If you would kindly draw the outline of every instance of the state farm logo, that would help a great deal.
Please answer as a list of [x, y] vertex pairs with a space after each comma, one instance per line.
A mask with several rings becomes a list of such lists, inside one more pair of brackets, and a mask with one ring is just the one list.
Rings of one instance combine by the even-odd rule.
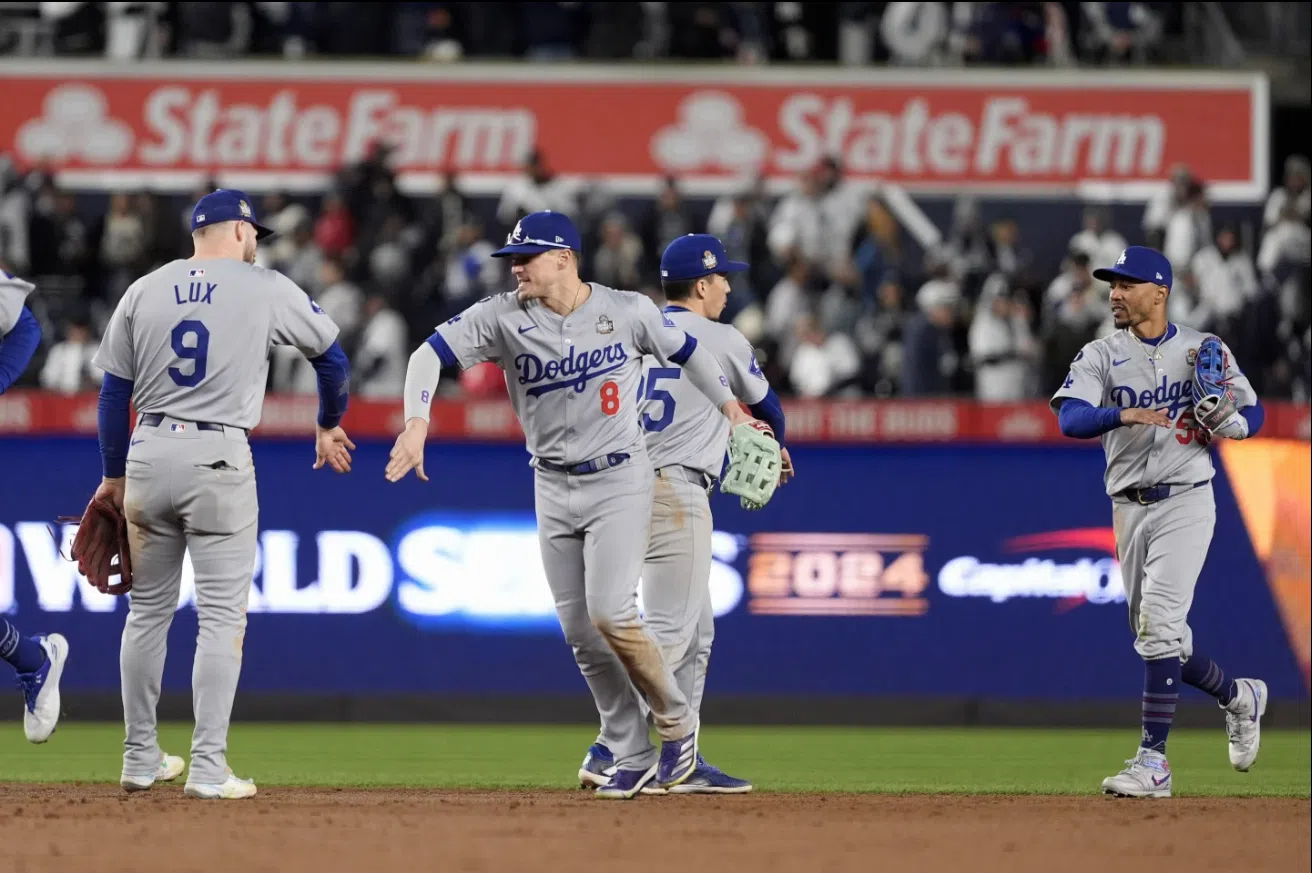
[[107, 99], [99, 88], [82, 84], [69, 84], [54, 88], [46, 96], [42, 105], [42, 116], [28, 121], [19, 128], [15, 144], [20, 155], [31, 161], [57, 161], [80, 160], [88, 163], [111, 164], [123, 161], [131, 152], [135, 138], [131, 127], [120, 120], [109, 117]]
[[686, 171], [708, 168], [730, 170], [755, 170], [766, 161], [769, 151], [769, 139], [757, 129], [745, 126], [742, 104], [731, 95], [721, 92], [695, 92], [683, 99], [678, 110], [679, 119], [675, 123], [661, 129], [651, 140], [651, 153], [654, 160], [668, 171]]

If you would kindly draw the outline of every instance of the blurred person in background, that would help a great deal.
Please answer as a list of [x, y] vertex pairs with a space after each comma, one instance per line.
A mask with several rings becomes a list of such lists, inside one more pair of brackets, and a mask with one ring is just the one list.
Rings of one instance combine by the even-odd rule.
[[[879, 33], [893, 64], [908, 66], [936, 66], [946, 62], [949, 31], [949, 4], [941, 2], [890, 2], [885, 5], [885, 10], [879, 20]], [[869, 4], [843, 4], [848, 6]]]
[[611, 212], [601, 224], [599, 243], [592, 254], [591, 271], [595, 280], [605, 286], [617, 289], [635, 289], [639, 284], [643, 274], [644, 245], [642, 241], [630, 230], [628, 219], [621, 212]]
[[1081, 29], [1084, 55], [1088, 59], [1110, 65], [1147, 63], [1153, 56], [1162, 38], [1163, 22], [1155, 7], [1163, 4], [1136, 2], [1084, 2], [1080, 4], [1086, 26]]
[[784, 351], [783, 358], [787, 358], [787, 349], [791, 347], [795, 335], [794, 326], [803, 315], [810, 312], [810, 292], [812, 277], [812, 268], [810, 262], [800, 255], [795, 255], [787, 262], [784, 275], [769, 293], [766, 304], [764, 329], [767, 336], [777, 342]]
[[1046, 22], [1041, 3], [967, 2], [953, 4], [953, 17], [950, 44], [954, 54], [965, 63], [994, 66], [1032, 64], [1046, 56]]
[[111, 195], [108, 212], [103, 221], [100, 237], [99, 256], [106, 273], [108, 303], [115, 304], [128, 287], [145, 270], [146, 242], [146, 229], [142, 218], [135, 209], [128, 194], [119, 192]]
[[788, 368], [790, 384], [800, 397], [815, 398], [833, 396], [855, 386], [853, 380], [861, 371], [861, 356], [852, 339], [844, 333], [825, 333], [816, 317], [806, 312], [795, 321], [795, 341]]
[[1072, 237], [1068, 245], [1068, 250], [1083, 252], [1091, 263], [1110, 264], [1115, 263], [1128, 244], [1124, 236], [1112, 227], [1110, 213], [1106, 206], [1087, 206], [1083, 214], [1083, 229]]
[[780, 199], [770, 219], [767, 238], [770, 251], [777, 263], [786, 264], [793, 253], [799, 254], [812, 263], [822, 276], [831, 277], [851, 258], [850, 244], [868, 200], [851, 185], [844, 182], [837, 159], [825, 158], [810, 171], [801, 175], [799, 190]]
[[900, 261], [900, 226], [878, 197], [872, 197], [867, 206], [865, 220], [859, 228], [856, 236], [852, 264], [855, 280], [859, 286], [863, 311], [871, 312], [877, 308], [879, 290], [897, 271]]
[[894, 276], [889, 276], [876, 292], [876, 308], [858, 319], [854, 332], [854, 338], [864, 359], [863, 385], [875, 396], [886, 397], [895, 393], [899, 381], [903, 357], [903, 337], [908, 316], [902, 287]]
[[983, 281], [994, 269], [991, 251], [991, 241], [982, 219], [977, 199], [970, 195], [961, 195], [956, 198], [953, 208], [952, 222], [940, 255], [949, 264], [950, 272], [957, 280], [966, 296], [975, 297]]
[[1032, 253], [1021, 242], [1019, 225], [1014, 218], [1001, 218], [990, 225], [987, 246], [992, 271], [1000, 272], [1016, 285], [1026, 280], [1033, 258]]
[[[645, 273], [658, 271], [659, 255], [669, 243], [678, 237], [696, 232], [696, 228], [679, 191], [677, 179], [666, 177], [642, 224], [640, 235], [648, 260], [644, 267]], [[612, 285], [611, 287], [629, 287]]]
[[354, 254], [353, 250], [356, 236], [356, 220], [348, 208], [346, 201], [340, 192], [334, 190], [329, 192], [324, 196], [319, 216], [315, 222], [313, 236], [316, 245], [325, 257], [335, 259], [345, 258]]
[[1184, 164], [1177, 164], [1172, 169], [1169, 179], [1146, 204], [1141, 226], [1148, 246], [1162, 250], [1167, 226], [1175, 212], [1187, 202], [1190, 187], [1196, 180], [1190, 168]]
[[1312, 220], [1312, 188], [1309, 181], [1312, 176], [1312, 168], [1307, 157], [1300, 155], [1292, 155], [1286, 159], [1284, 166], [1284, 184], [1271, 192], [1265, 204], [1263, 219], [1263, 231], [1268, 230], [1280, 221], [1287, 204], [1293, 204], [1296, 217], [1306, 225]]
[[401, 315], [389, 305], [387, 296], [373, 292], [366, 300], [364, 306], [364, 323], [352, 368], [355, 393], [360, 396], [379, 398], [396, 398], [402, 396], [410, 342], [407, 325]]
[[754, 342], [759, 340], [761, 331], [739, 323], [739, 315], [748, 310], [754, 310], [747, 320], [763, 324], [764, 314], [760, 306], [760, 291], [770, 286], [761, 284], [764, 274], [770, 269], [766, 239], [766, 225], [768, 214], [763, 207], [755, 186], [740, 189], [716, 200], [708, 219], [707, 232], [722, 240], [729, 259], [750, 264], [750, 268], [735, 279], [734, 292], [729, 298], [721, 319], [732, 324]]
[[1240, 248], [1236, 229], [1229, 224], [1219, 230], [1214, 243], [1200, 250], [1191, 261], [1190, 271], [1197, 286], [1200, 304], [1206, 312], [1202, 330], [1220, 335], [1240, 359], [1249, 360], [1248, 350], [1235, 342], [1236, 329], [1246, 307], [1258, 296], [1260, 289], [1255, 265], [1251, 257]]
[[1186, 188], [1184, 201], [1172, 214], [1166, 225], [1161, 250], [1171, 263], [1173, 271], [1188, 271], [1193, 258], [1213, 237], [1210, 208], [1203, 185], [1197, 181], [1191, 181]]
[[15, 274], [24, 274], [30, 269], [29, 225], [32, 209], [32, 198], [24, 183], [24, 178], [8, 154], [0, 153], [0, 264], [4, 264]]
[[497, 206], [496, 213], [497, 220], [507, 229], [511, 228], [525, 215], [541, 211], [561, 212], [572, 217], [577, 209], [577, 193], [573, 184], [556, 176], [551, 170], [543, 153], [535, 148], [528, 156], [523, 166], [523, 174], [507, 186]]
[[576, 2], [541, 2], [520, 2], [515, 4], [525, 45], [523, 58], [530, 62], [544, 62], [570, 60], [576, 57], [585, 34], [587, 4]]
[[975, 372], [975, 393], [978, 400], [989, 403], [1014, 402], [1033, 396], [1035, 385], [1035, 364], [1039, 356], [1039, 347], [1030, 329], [1030, 313], [1025, 303], [1015, 299], [1004, 275], [996, 272], [986, 280], [968, 332], [969, 358]]
[[93, 338], [89, 319], [84, 314], [78, 313], [69, 318], [63, 326], [63, 338], [50, 348], [40, 372], [39, 382], [42, 389], [64, 395], [71, 395], [97, 390], [104, 373], [91, 362], [100, 344]]
[[320, 289], [313, 298], [340, 330], [339, 342], [349, 355], [355, 347], [363, 321], [364, 294], [358, 286], [347, 278], [346, 269], [340, 260], [328, 259], [322, 263], [318, 285]]
[[952, 278], [948, 262], [941, 255], [929, 258], [929, 278], [916, 294], [917, 311], [908, 319], [905, 329], [900, 392], [905, 396], [945, 396], [952, 393], [953, 380], [960, 363], [954, 338], [957, 322], [957, 311], [962, 299], [960, 288]]
[[421, 278], [420, 285], [440, 303], [441, 313], [434, 323], [442, 321], [478, 301], [499, 291], [506, 274], [500, 261], [490, 256], [497, 247], [485, 238], [483, 223], [475, 214], [469, 213], [464, 218], [450, 250], [442, 261], [435, 262], [433, 275], [426, 280]]

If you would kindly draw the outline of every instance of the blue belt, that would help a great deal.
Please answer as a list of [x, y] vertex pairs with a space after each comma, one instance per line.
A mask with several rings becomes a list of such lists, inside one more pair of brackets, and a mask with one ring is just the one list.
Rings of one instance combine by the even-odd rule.
[[612, 467], [617, 466], [627, 461], [631, 456], [626, 453], [613, 453], [572, 465], [564, 465], [537, 458], [536, 462], [538, 467], [554, 472], [576, 475], [588, 475]]
[[1131, 501], [1143, 505], [1148, 505], [1165, 499], [1173, 494], [1186, 490], [1192, 490], [1207, 485], [1209, 481], [1202, 481], [1191, 485], [1179, 485], [1162, 484], [1145, 488], [1134, 488], [1126, 489], [1118, 493]]
[[[165, 416], [161, 414], [149, 413], [140, 415], [139, 424], [143, 426], [152, 427], [158, 427], [163, 421]], [[221, 433], [225, 431], [226, 426], [220, 423], [197, 421], [191, 422], [199, 431], [215, 431]], [[244, 433], [249, 433], [245, 428], [237, 428]]]

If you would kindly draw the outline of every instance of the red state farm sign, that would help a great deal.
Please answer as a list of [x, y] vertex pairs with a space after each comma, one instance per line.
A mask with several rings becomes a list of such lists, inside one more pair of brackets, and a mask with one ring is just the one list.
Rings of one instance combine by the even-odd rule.
[[396, 168], [416, 182], [450, 171], [476, 175], [514, 173], [530, 148], [542, 147], [557, 172], [642, 187], [672, 172], [714, 189], [757, 172], [773, 179], [789, 178], [829, 154], [838, 156], [851, 176], [928, 188], [997, 187], [1000, 191], [1071, 190], [1087, 184], [1138, 197], [1182, 161], [1209, 182], [1217, 199], [1260, 199], [1266, 192], [1267, 81], [1260, 76], [1067, 73], [918, 72], [872, 71], [857, 75], [773, 70], [663, 71], [600, 67], [536, 68], [527, 82], [522, 68], [377, 66], [222, 65], [170, 64], [135, 68], [62, 66], [56, 75], [20, 65], [0, 73], [6, 95], [0, 137], [25, 163], [46, 162], [87, 184], [113, 184], [115, 179], [148, 179], [154, 183], [194, 184], [205, 173], [240, 176], [250, 186], [320, 184], [324, 174], [363, 157], [375, 141], [392, 143]]

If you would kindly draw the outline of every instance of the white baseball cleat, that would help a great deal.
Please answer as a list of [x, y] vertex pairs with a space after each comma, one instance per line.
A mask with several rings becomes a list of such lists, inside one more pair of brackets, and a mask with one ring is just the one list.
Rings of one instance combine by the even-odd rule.
[[1104, 780], [1102, 786], [1102, 793], [1121, 797], [1132, 797], [1169, 798], [1171, 794], [1171, 773], [1169, 764], [1165, 755], [1156, 751], [1140, 748], [1136, 756], [1126, 762], [1126, 768], [1119, 773]]
[[256, 787], [252, 780], [238, 778], [229, 770], [225, 781], [221, 783], [197, 783], [189, 781], [185, 785], [184, 794], [189, 797], [208, 800], [223, 799], [243, 799], [255, 796], [257, 792]]
[[54, 633], [35, 637], [46, 652], [47, 660], [42, 666], [32, 673], [18, 675], [18, 685], [23, 692], [25, 701], [24, 720], [25, 735], [29, 742], [36, 744], [45, 743], [56, 729], [60, 715], [61, 703], [59, 684], [69, 651], [68, 641], [62, 635]]
[[1228, 706], [1222, 706], [1226, 713], [1229, 758], [1233, 768], [1240, 772], [1247, 772], [1257, 759], [1260, 745], [1260, 721], [1265, 712], [1268, 700], [1267, 686], [1262, 680], [1236, 679], [1237, 694]]
[[130, 792], [144, 791], [149, 789], [157, 782], [172, 782], [180, 776], [185, 768], [185, 760], [178, 756], [164, 754], [158, 767], [153, 774], [143, 775], [134, 775], [126, 773], [121, 774], [120, 784], [122, 788]]

